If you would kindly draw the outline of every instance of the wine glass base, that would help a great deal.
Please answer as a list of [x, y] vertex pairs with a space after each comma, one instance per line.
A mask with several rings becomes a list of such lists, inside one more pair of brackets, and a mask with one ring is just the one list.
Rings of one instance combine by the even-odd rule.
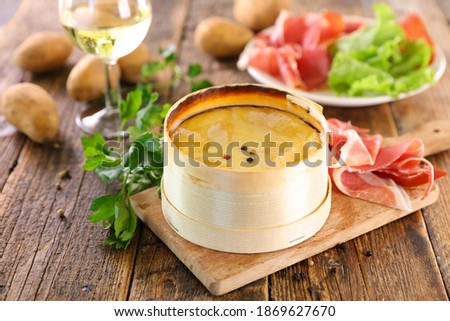
[[118, 110], [105, 108], [101, 103], [93, 105], [88, 105], [87, 108], [76, 116], [76, 123], [78, 126], [84, 133], [89, 134], [100, 133], [103, 137], [108, 138], [116, 138], [119, 136], [120, 120], [119, 114]]

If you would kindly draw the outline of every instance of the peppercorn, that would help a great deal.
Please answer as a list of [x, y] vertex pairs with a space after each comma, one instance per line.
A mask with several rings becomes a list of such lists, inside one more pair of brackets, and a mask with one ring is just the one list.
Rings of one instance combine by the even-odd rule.
[[296, 273], [293, 275], [293, 279], [296, 281], [298, 281], [302, 280], [302, 278], [300, 274], [301, 273]]
[[252, 163], [254, 160], [254, 158], [250, 157], [245, 160], [249, 163]]
[[71, 178], [70, 171], [66, 169], [63, 170], [58, 173], [58, 177], [62, 179], [69, 179]]
[[369, 249], [367, 252], [366, 250], [365, 256], [367, 257], [371, 257], [373, 255], [371, 251]]
[[347, 247], [347, 244], [345, 243], [339, 243], [338, 245], [339, 249], [344, 250], [345, 251]]
[[59, 217], [63, 217], [65, 213], [66, 212], [62, 209], [58, 209], [57, 212], [56, 212]]
[[240, 149], [243, 151], [247, 151], [248, 149], [248, 147], [244, 145], [243, 146], [242, 145]]

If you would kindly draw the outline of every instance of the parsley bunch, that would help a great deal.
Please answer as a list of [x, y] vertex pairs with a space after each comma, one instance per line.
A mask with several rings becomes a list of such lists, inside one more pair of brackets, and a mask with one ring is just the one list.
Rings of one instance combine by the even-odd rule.
[[122, 185], [118, 193], [101, 196], [93, 200], [90, 209], [93, 213], [88, 219], [92, 222], [103, 222], [104, 229], [110, 229], [114, 232], [105, 240], [105, 244], [113, 244], [118, 249], [127, 247], [135, 234], [137, 226], [138, 219], [130, 204], [130, 196], [153, 186], [159, 186], [163, 172], [163, 148], [159, 131], [148, 132], [148, 128], [162, 128], [163, 120], [171, 104], [157, 105], [158, 94], [152, 91], [152, 86], [140, 86], [128, 93], [126, 100], [122, 101], [120, 108], [121, 124], [121, 130], [130, 120], [135, 119], [135, 125], [127, 128], [130, 135], [129, 143], [124, 137], [121, 141], [107, 141], [99, 134], [83, 137], [81, 139], [86, 159], [83, 169], [89, 171], [94, 171], [102, 182], [109, 184], [118, 182]]
[[[161, 133], [164, 118], [171, 106], [170, 104], [157, 104], [159, 96], [151, 84], [140, 84], [128, 93], [125, 99], [120, 102], [119, 111], [121, 121], [120, 132], [127, 131], [129, 138], [119, 136], [117, 140], [107, 141], [99, 134], [80, 138], [86, 159], [83, 169], [87, 171], [94, 171], [101, 181], [108, 184], [120, 183], [120, 189], [117, 193], [100, 196], [92, 201], [90, 209], [93, 213], [88, 219], [92, 222], [102, 222], [105, 229], [109, 229], [112, 233], [105, 240], [106, 244], [115, 245], [116, 249], [126, 248], [130, 243], [137, 230], [138, 218], [130, 203], [130, 197], [139, 192], [154, 186], [160, 186], [163, 170], [163, 147]], [[180, 66], [176, 64], [175, 47], [170, 47], [160, 51], [163, 60], [153, 62], [143, 67], [142, 74], [147, 77], [168, 68], [174, 72], [170, 85], [174, 85], [183, 80], [190, 84], [192, 92], [213, 85], [205, 79], [199, 81], [195, 79], [202, 71], [201, 65], [196, 64], [190, 65], [185, 75]], [[131, 123], [135, 124], [126, 126]]]

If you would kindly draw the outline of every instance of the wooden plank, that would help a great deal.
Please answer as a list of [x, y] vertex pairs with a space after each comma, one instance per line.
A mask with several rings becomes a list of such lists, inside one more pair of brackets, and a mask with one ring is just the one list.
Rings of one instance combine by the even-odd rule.
[[[170, 274], [165, 268], [164, 263], [174, 261], [173, 254], [165, 248], [165, 246], [149, 229], [143, 228], [139, 236], [139, 247], [137, 252], [134, 266], [133, 277], [130, 283], [130, 290], [127, 299], [132, 300], [143, 300], [147, 299], [160, 300], [169, 293], [174, 294], [170, 289], [176, 288], [183, 284], [179, 276], [183, 274], [183, 267], [175, 265], [170, 265]], [[157, 52], [158, 47], [166, 47], [172, 43], [178, 45], [182, 36], [183, 28], [190, 5], [190, 1], [178, 1], [158, 1], [152, 3], [154, 16], [147, 43], [154, 52]], [[158, 75], [158, 81], [163, 82], [167, 82], [170, 77], [170, 73], [166, 73], [162, 75]], [[161, 91], [161, 98], [168, 102], [169, 89]], [[179, 277], [170, 278], [171, 273], [176, 274]]]
[[[360, 243], [357, 238], [353, 244], [348, 243], [350, 250], [345, 251], [346, 261], [340, 260], [343, 265], [344, 277], [340, 278], [337, 286], [331, 287], [329, 282], [322, 278], [323, 272], [319, 273], [316, 269], [326, 269], [326, 265], [314, 266], [308, 269], [314, 273], [311, 277], [314, 281], [313, 292], [304, 296], [310, 299], [323, 298], [359, 299], [374, 300], [380, 297], [389, 297], [391, 292], [379, 293], [367, 290], [374, 289], [388, 289], [390, 283], [397, 282], [396, 278], [387, 273], [383, 278], [373, 274], [362, 275], [359, 260], [358, 252], [363, 252], [366, 247], [378, 252], [377, 248], [383, 249], [394, 245], [385, 243], [382, 229], [388, 229], [390, 234], [396, 235], [402, 228], [397, 221], [383, 228], [370, 233], [370, 242], [363, 239]], [[325, 111], [328, 117], [332, 116], [345, 120], [352, 120], [354, 124], [372, 129], [372, 131], [386, 135], [393, 135], [397, 133], [395, 121], [390, 112], [390, 105], [385, 105], [353, 110], [332, 108]], [[415, 273], [420, 275], [432, 273], [434, 278], [441, 279], [440, 271], [436, 268], [429, 272], [421, 263], [422, 258], [416, 255], [412, 255], [407, 258], [408, 263], [403, 268], [410, 272], [416, 269]], [[392, 271], [396, 269], [395, 264], [390, 256], [382, 256], [378, 255], [376, 259], [381, 270]], [[423, 297], [423, 293], [417, 290], [417, 286], [411, 286], [404, 290], [405, 296], [411, 299]], [[372, 1], [361, 1], [362, 5], [359, 10], [366, 16], [373, 16]], [[346, 1], [334, 2], [337, 6], [332, 8], [340, 12], [346, 12]], [[329, 262], [325, 255], [331, 256], [334, 254], [325, 252], [324, 255], [315, 257], [313, 261], [322, 262]], [[423, 217], [414, 215], [400, 220], [414, 222], [420, 219], [424, 227]], [[414, 253], [414, 246], [410, 242], [402, 249], [409, 253]], [[397, 7], [395, 12], [405, 14], [412, 9], [408, 6], [403, 6], [401, 12]], [[416, 280], [432, 292], [434, 291], [425, 280]], [[433, 260], [434, 253], [431, 248], [427, 255], [427, 260]], [[423, 122], [411, 124], [405, 132], [409, 131]], [[438, 297], [446, 300], [446, 295], [442, 290]], [[352, 269], [345, 268], [350, 259]], [[401, 278], [405, 278], [406, 273], [397, 273]], [[392, 1], [398, 7], [402, 6], [398, 2]], [[425, 242], [428, 236], [417, 232], [424, 237]], [[403, 283], [410, 284], [406, 278]], [[417, 116], [416, 120], [424, 119]], [[355, 247], [356, 252], [352, 252]]]
[[[392, 108], [396, 123], [401, 132], [406, 132], [411, 128], [430, 120], [441, 119], [450, 119], [450, 111], [448, 107], [450, 82], [450, 76], [447, 71], [441, 80], [430, 90], [416, 97], [394, 104]], [[442, 193], [438, 202], [423, 211], [423, 217], [426, 224], [426, 230], [431, 241], [445, 286], [448, 294], [450, 290], [450, 239], [450, 189], [450, 180], [448, 176], [439, 182]], [[424, 1], [415, 0], [408, 2], [407, 11], [415, 11], [423, 17], [430, 34], [437, 45], [442, 48], [448, 61], [450, 61], [450, 44], [448, 40], [450, 36], [450, 30], [448, 26], [449, 16], [449, 1]], [[445, 152], [430, 158], [435, 165], [448, 171], [450, 167], [450, 152]], [[403, 13], [407, 10], [394, 1], [389, 2]]]
[[[13, 50], [26, 36], [26, 31], [20, 29], [15, 32], [9, 32], [17, 27], [20, 18], [13, 19], [12, 26], [7, 27], [7, 23], [15, 12], [16, 17], [21, 15], [29, 9], [29, 3], [18, 1], [8, 1], [2, 5], [2, 9], [0, 12], [0, 33], [3, 37], [0, 37], [0, 67], [0, 96], [7, 87], [12, 84], [20, 81], [24, 76], [22, 71], [12, 63], [11, 54]], [[3, 166], [0, 166], [0, 191], [1, 191], [9, 175], [16, 167], [19, 154], [25, 142], [25, 136], [14, 134], [8, 137], [2, 137], [0, 140], [0, 149], [2, 152], [0, 155], [0, 162]], [[4, 118], [0, 115], [0, 126], [3, 126]], [[36, 23], [41, 23], [39, 16]]]
[[[74, 122], [75, 116], [81, 106], [72, 102], [65, 93], [65, 81], [71, 65], [81, 54], [77, 51], [72, 57], [69, 66], [49, 74], [34, 77], [25, 73], [25, 78], [47, 89], [54, 98], [62, 116], [62, 124], [60, 133], [61, 149], [35, 144], [18, 135], [25, 142], [16, 167], [7, 180], [0, 197], [0, 299], [13, 300], [54, 300], [125, 299], [128, 293], [137, 242], [133, 243], [127, 251], [117, 252], [108, 247], [101, 245], [105, 233], [99, 233], [99, 227], [87, 222], [90, 199], [100, 194], [108, 192], [92, 173], [86, 174], [80, 169], [83, 162], [81, 146], [79, 142], [80, 133]], [[16, 14], [1, 32], [1, 75], [8, 75], [0, 83], [0, 92], [10, 84], [22, 80], [23, 74], [12, 62], [11, 52], [28, 34], [40, 30], [56, 29], [62, 32], [62, 27], [58, 25], [56, 2], [50, 0], [44, 1], [24, 0]], [[56, 191], [55, 183], [60, 180], [57, 174], [64, 169], [70, 170], [72, 179], [62, 181], [62, 191]], [[2, 144], [17, 144], [17, 138], [0, 140]], [[58, 208], [65, 209], [65, 218], [61, 219], [55, 214]], [[17, 157], [18, 153], [10, 153], [7, 157]]]
[[[271, 294], [275, 300], [302, 300], [306, 299], [313, 300], [321, 299], [360, 300], [374, 300], [378, 297], [386, 296], [390, 293], [379, 293], [371, 289], [387, 289], [392, 280], [388, 277], [380, 278], [375, 275], [362, 273], [360, 254], [370, 247], [377, 252], [388, 246], [393, 246], [393, 244], [386, 244], [382, 230], [387, 229], [391, 234], [396, 235], [399, 228], [397, 221], [383, 228], [370, 233], [370, 245], [358, 238], [349, 242], [345, 252], [333, 249], [313, 257], [312, 261], [316, 263], [310, 267], [306, 261], [285, 271], [277, 273], [271, 276], [272, 289]], [[389, 136], [395, 136], [397, 132], [394, 119], [388, 104], [366, 108], [325, 108], [325, 116], [334, 117], [344, 120], [349, 120], [359, 126], [369, 128], [374, 132]], [[319, 11], [324, 8], [351, 15], [361, 15], [373, 17], [372, 6], [373, 1], [363, 1], [359, 4], [354, 1], [328, 1], [327, 0], [296, 4], [304, 11], [312, 10]], [[380, 267], [386, 270], [396, 270], [391, 257], [378, 255], [376, 260], [380, 263]], [[410, 256], [404, 268], [410, 271], [421, 268], [420, 262], [421, 258], [416, 256]], [[406, 290], [407, 296], [413, 299], [421, 296], [413, 285]], [[300, 270], [307, 275], [307, 279], [301, 280], [301, 282], [286, 282], [285, 280], [297, 280]], [[438, 268], [431, 271], [435, 278], [440, 279]], [[410, 253], [414, 251], [411, 244], [403, 249]], [[336, 274], [330, 278], [329, 270], [335, 271], [332, 267], [336, 267]], [[426, 269], [421, 269], [415, 273], [429, 273]], [[428, 254], [428, 258], [434, 257], [431, 250]], [[402, 220], [414, 220], [410, 216]], [[441, 299], [446, 297], [441, 293]], [[395, 239], [388, 242], [397, 242]], [[427, 283], [422, 280], [423, 286]], [[383, 284], [382, 288], [378, 284]]]
[[[203, 287], [199, 281], [192, 277], [191, 273], [173, 254], [165, 245], [146, 228], [144, 228], [139, 241], [140, 246], [138, 251], [129, 300], [206, 300], [216, 299]], [[226, 61], [216, 61], [206, 55], [201, 53], [194, 47], [192, 39], [194, 28], [200, 20], [214, 13], [220, 12], [221, 15], [231, 16], [231, 10], [230, 1], [193, 1], [191, 5], [188, 1], [179, 1], [175, 4], [160, 2], [160, 8], [155, 8], [155, 18], [158, 19], [157, 10], [161, 12], [170, 12], [174, 16], [170, 19], [180, 24], [171, 27], [170, 32], [162, 31], [167, 37], [171, 37], [173, 43], [179, 44], [179, 61], [183, 68], [187, 68], [187, 64], [191, 63], [200, 62], [205, 71], [204, 76], [216, 83], [236, 73], [234, 69], [234, 62]], [[267, 278], [254, 282], [254, 283], [240, 290], [234, 292], [220, 299], [231, 300], [261, 300], [268, 299], [268, 287]], [[169, 100], [173, 102], [189, 90], [185, 85], [174, 88]], [[162, 13], [159, 17], [160, 22], [154, 20], [154, 25], [163, 26], [167, 18]], [[217, 67], [221, 72], [210, 72]], [[222, 74], [223, 70], [227, 74]]]
[[[193, 0], [189, 16], [184, 29], [183, 40], [180, 46], [180, 64], [183, 68], [187, 68], [188, 64], [196, 63], [200, 63], [203, 68], [202, 76], [210, 80], [216, 85], [228, 83], [253, 82], [251, 77], [247, 73], [237, 70], [236, 65], [236, 59], [216, 59], [199, 50], [194, 43], [194, 34], [195, 28], [201, 20], [213, 15], [217, 15], [232, 18], [232, 1], [228, 0], [211, 1], [205, 0]], [[186, 94], [190, 89], [185, 85], [174, 88], [171, 97], [171, 101], [174, 102]]]
[[[310, 261], [315, 262], [313, 266], [308, 265], [307, 261], [302, 262], [270, 276], [271, 288], [271, 297], [275, 300], [312, 300], [332, 298], [343, 299], [352, 297], [356, 299], [363, 299], [364, 295], [365, 281], [360, 272], [357, 256], [357, 248], [354, 241], [349, 241], [345, 259], [334, 259], [337, 253], [333, 248], [312, 257]], [[373, 129], [377, 127], [378, 131], [387, 135], [392, 135], [393, 122], [388, 105], [384, 104], [373, 108], [333, 108], [325, 106], [324, 112], [326, 117], [334, 117]], [[323, 1], [295, 2], [295, 11], [299, 12], [312, 11], [320, 11], [325, 8], [348, 15], [362, 15], [362, 7], [355, 1]], [[346, 273], [332, 284], [325, 287], [325, 277], [329, 268], [328, 262], [339, 262]]]

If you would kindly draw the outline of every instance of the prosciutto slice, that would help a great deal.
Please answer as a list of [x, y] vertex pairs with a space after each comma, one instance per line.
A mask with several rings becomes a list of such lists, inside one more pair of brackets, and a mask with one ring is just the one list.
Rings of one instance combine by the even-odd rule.
[[430, 192], [436, 179], [446, 175], [445, 171], [434, 168], [432, 164], [424, 158], [424, 145], [420, 139], [414, 138], [394, 146], [381, 147], [382, 135], [368, 135], [368, 130], [359, 128], [347, 123], [342, 122], [336, 119], [329, 119], [328, 121], [332, 134], [331, 148], [339, 148], [338, 153], [333, 153], [336, 157], [331, 160], [330, 175], [337, 188], [346, 195], [363, 199], [388, 206], [404, 210], [411, 210], [411, 202], [403, 187], [412, 187], [427, 184], [427, 188], [423, 196], [424, 199]]
[[336, 187], [342, 192], [347, 195], [358, 198], [392, 207], [410, 211], [412, 209], [409, 197], [403, 188], [396, 184], [392, 179], [381, 177], [371, 172], [366, 172], [360, 173], [348, 171], [345, 167], [340, 167], [342, 168], [332, 169], [331, 176]]
[[311, 90], [325, 85], [328, 73], [331, 67], [331, 57], [327, 50], [329, 45], [334, 41], [344, 32], [345, 24], [340, 14], [329, 12], [324, 12], [320, 14], [309, 13], [294, 17], [283, 10], [277, 19], [272, 29], [259, 33], [255, 38], [252, 46], [245, 50], [241, 55], [238, 62], [239, 69], [244, 70], [250, 66], [279, 79], [290, 87]]

